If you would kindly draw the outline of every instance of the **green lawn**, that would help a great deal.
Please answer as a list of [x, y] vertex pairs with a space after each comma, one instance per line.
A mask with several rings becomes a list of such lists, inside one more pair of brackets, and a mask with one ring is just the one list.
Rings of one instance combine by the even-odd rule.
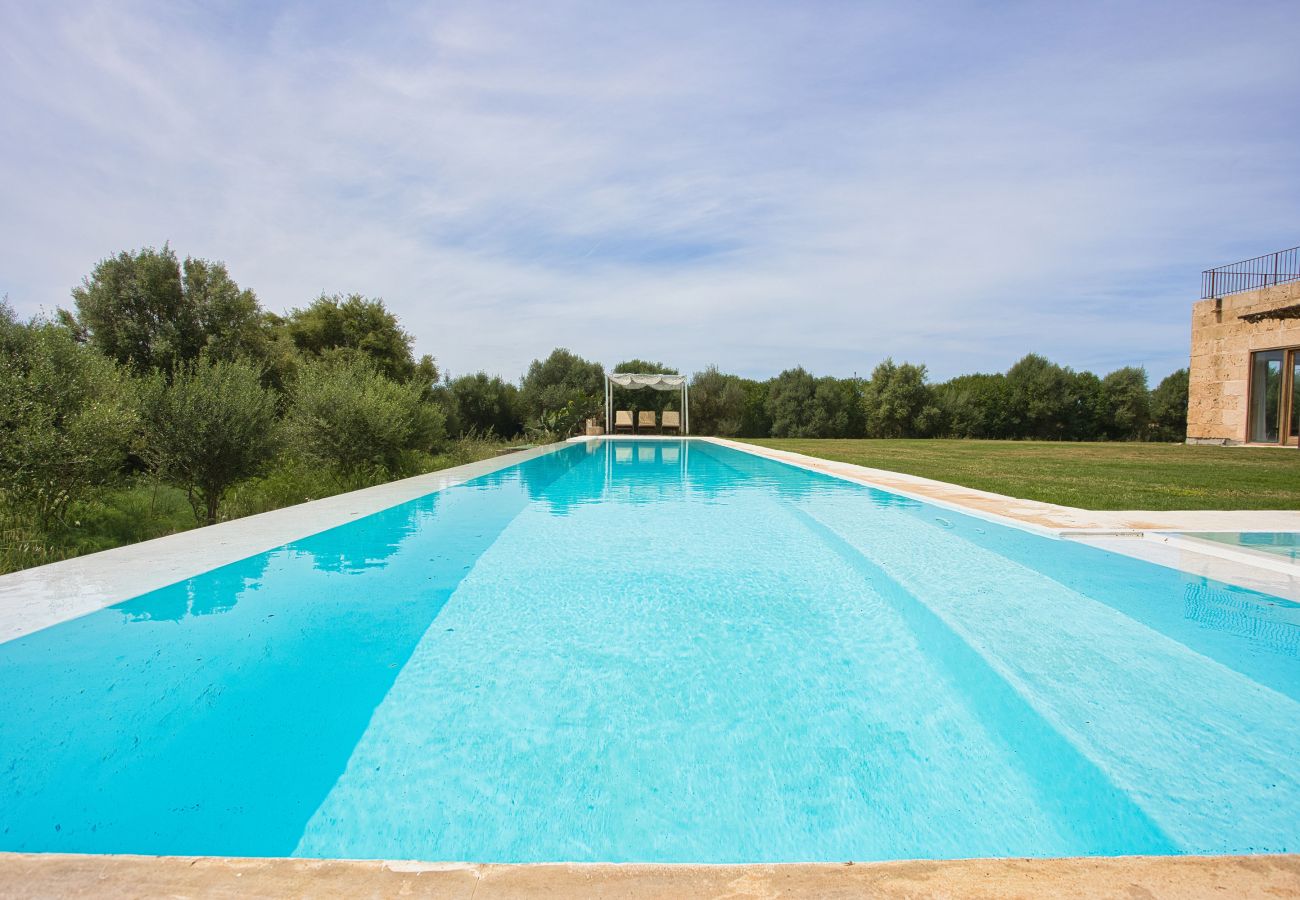
[[749, 443], [845, 462], [911, 474], [1018, 497], [1095, 510], [1250, 509], [1300, 509], [1300, 451], [1292, 449], [1222, 447], [1132, 443], [1069, 443], [1022, 441], [828, 439], [760, 439]]

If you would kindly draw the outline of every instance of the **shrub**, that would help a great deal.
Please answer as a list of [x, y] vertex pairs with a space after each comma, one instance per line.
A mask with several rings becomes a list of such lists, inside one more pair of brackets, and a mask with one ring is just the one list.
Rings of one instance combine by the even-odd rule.
[[325, 464], [347, 479], [375, 467], [390, 475], [404, 471], [407, 453], [435, 449], [445, 438], [445, 413], [441, 408], [422, 399], [424, 388], [420, 383], [393, 383], [362, 358], [345, 358], [304, 365], [295, 385], [287, 419], [287, 431], [293, 447], [304, 457]]
[[203, 359], [177, 368], [170, 382], [161, 372], [146, 378], [142, 391], [142, 410], [145, 432], [143, 455], [161, 477], [185, 489], [196, 516], [209, 525], [216, 521], [222, 499], [233, 484], [258, 472], [276, 451], [276, 397], [261, 385], [262, 370], [246, 362]]
[[0, 488], [8, 507], [24, 516], [31, 525], [43, 530], [62, 515], [69, 503], [118, 475], [139, 420], [131, 380], [108, 359], [76, 341], [69, 329], [37, 320], [20, 324], [7, 304], [0, 302]]
[[498, 377], [490, 377], [484, 372], [455, 378], [447, 384], [447, 392], [458, 434], [492, 434], [509, 439], [523, 431], [518, 388]]

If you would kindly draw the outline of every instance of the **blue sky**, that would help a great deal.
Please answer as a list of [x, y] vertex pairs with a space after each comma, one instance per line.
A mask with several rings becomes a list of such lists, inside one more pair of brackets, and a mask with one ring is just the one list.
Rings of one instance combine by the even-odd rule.
[[324, 290], [382, 296], [427, 351], [455, 374], [482, 369], [512, 378], [557, 344], [610, 364], [632, 356], [763, 377], [799, 363], [820, 374], [866, 373], [885, 356], [927, 363], [934, 377], [1002, 369], [1030, 350], [1082, 369], [1145, 364], [1154, 380], [1187, 362], [1190, 303], [1198, 297], [1200, 269], [1300, 244], [1300, 19], [1294, 1], [1215, 3], [756, 3], [18, 3], [0, 0], [0, 291], [25, 314], [70, 304], [69, 291], [106, 254], [167, 241], [180, 253], [219, 259], [273, 311], [303, 305]]

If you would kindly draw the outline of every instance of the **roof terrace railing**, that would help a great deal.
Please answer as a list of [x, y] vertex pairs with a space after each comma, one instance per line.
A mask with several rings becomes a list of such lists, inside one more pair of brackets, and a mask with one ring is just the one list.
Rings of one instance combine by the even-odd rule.
[[1202, 299], [1209, 299], [1284, 283], [1300, 279], [1300, 246], [1204, 271], [1202, 275]]

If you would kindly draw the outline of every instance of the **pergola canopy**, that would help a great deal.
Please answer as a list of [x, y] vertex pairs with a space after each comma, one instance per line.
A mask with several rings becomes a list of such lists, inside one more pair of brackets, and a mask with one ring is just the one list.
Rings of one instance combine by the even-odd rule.
[[608, 380], [618, 386], [628, 388], [646, 388], [663, 391], [674, 390], [680, 391], [687, 382], [686, 376], [674, 374], [655, 374], [623, 373], [607, 374]]
[[605, 374], [605, 388], [606, 434], [612, 433], [613, 427], [612, 393], [614, 386], [631, 389], [648, 389], [660, 391], [677, 391], [681, 392], [682, 414], [681, 434], [689, 434], [689, 389], [687, 376], [670, 373], [627, 373], [619, 372]]

